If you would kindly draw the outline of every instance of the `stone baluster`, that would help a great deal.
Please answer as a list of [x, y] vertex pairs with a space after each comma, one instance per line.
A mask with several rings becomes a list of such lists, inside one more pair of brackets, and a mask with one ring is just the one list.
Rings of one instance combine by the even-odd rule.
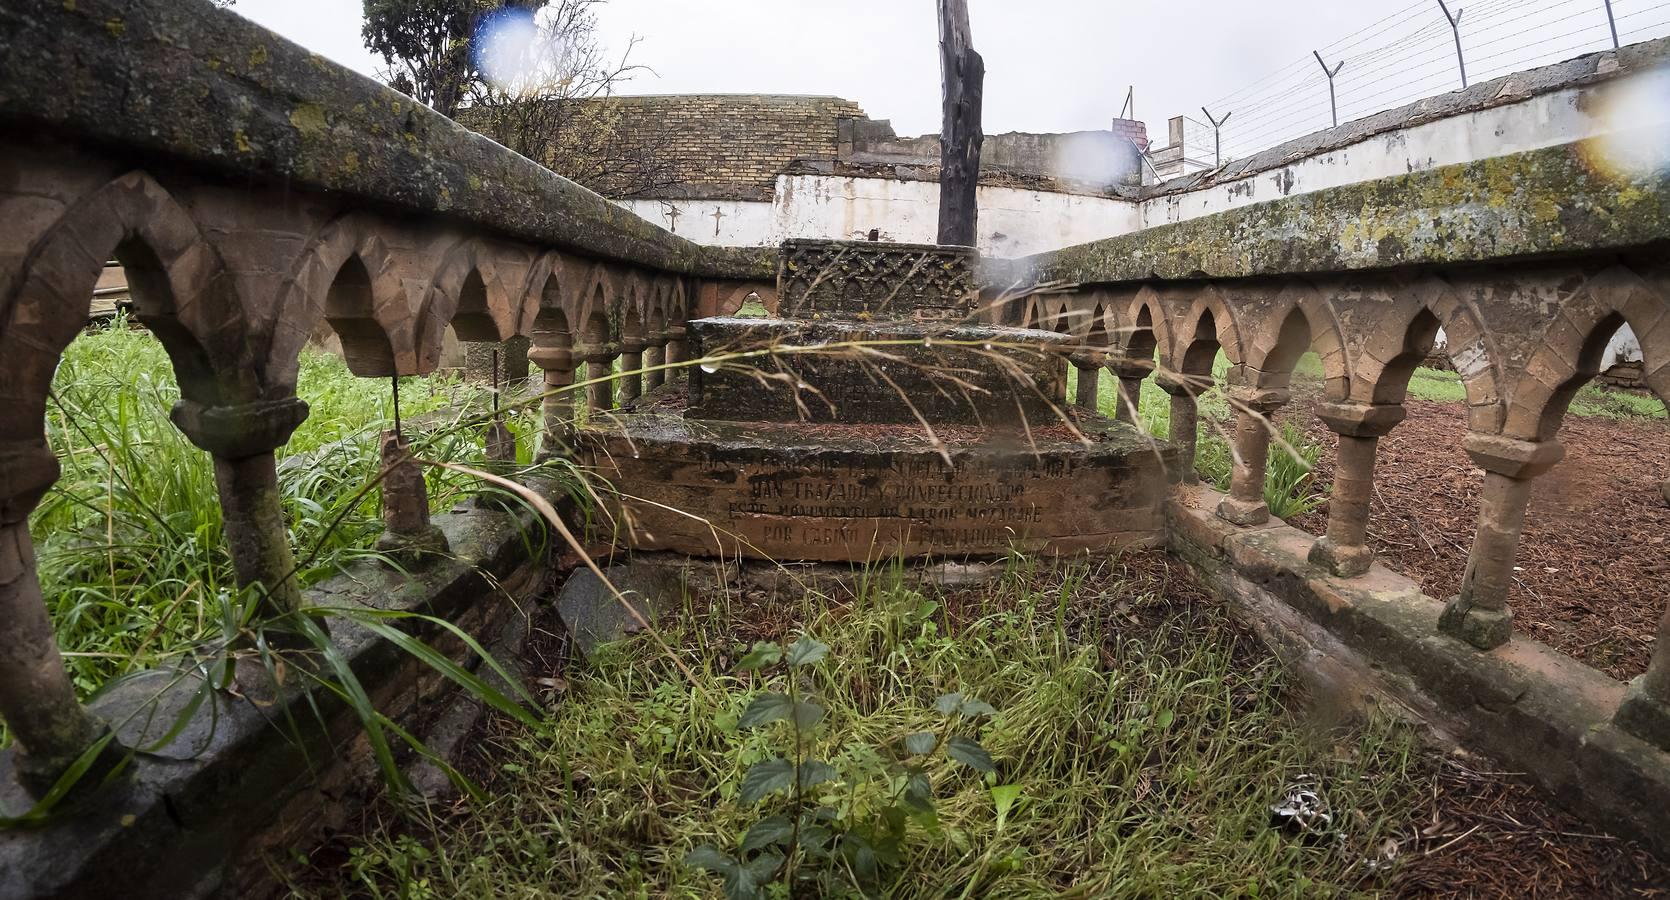
[[1235, 411], [1234, 461], [1229, 495], [1219, 503], [1217, 515], [1227, 521], [1240, 526], [1258, 525], [1268, 521], [1270, 517], [1264, 497], [1264, 487], [1269, 446], [1273, 427], [1269, 415], [1290, 401], [1290, 393], [1284, 389], [1258, 389], [1238, 388], [1230, 392], [1231, 404]]
[[1198, 484], [1199, 480], [1195, 465], [1198, 442], [1198, 397], [1211, 383], [1210, 376], [1197, 376], [1161, 374], [1155, 377], [1157, 385], [1170, 396], [1169, 441], [1178, 448], [1178, 462], [1176, 468], [1168, 474], [1171, 483]]
[[617, 356], [618, 348], [607, 344], [589, 344], [575, 347], [573, 353], [575, 360], [586, 367], [586, 379], [593, 382], [587, 386], [587, 407], [593, 411], [603, 411], [613, 408], [613, 382], [610, 378], [611, 361]]
[[575, 381], [575, 370], [579, 362], [566, 346], [536, 346], [529, 352], [529, 358], [543, 373], [542, 417], [543, 431], [540, 454], [547, 458], [556, 454], [568, 444], [575, 417], [573, 393], [569, 388]]
[[1555, 441], [1536, 442], [1470, 432], [1462, 444], [1474, 463], [1486, 472], [1480, 495], [1479, 522], [1458, 596], [1450, 600], [1440, 619], [1440, 630], [1486, 651], [1506, 643], [1512, 635], [1511, 613], [1506, 602], [1513, 578], [1513, 565], [1534, 478], [1554, 466], [1564, 455], [1564, 447]]
[[53, 626], [42, 596], [28, 522], [28, 516], [58, 477], [60, 471], [55, 456], [45, 443], [0, 442], [0, 714], [13, 736], [16, 772], [22, 786], [37, 798], [46, 795], [60, 775], [100, 738], [103, 726], [80, 705], [56, 642]]
[[381, 457], [384, 474], [382, 482], [382, 513], [386, 530], [376, 544], [377, 549], [408, 568], [420, 564], [449, 549], [448, 539], [431, 520], [425, 480], [422, 470], [412, 458], [410, 446], [404, 435], [397, 431], [385, 431], [382, 436]]
[[1670, 751], [1670, 608], [1659, 622], [1652, 659], [1646, 673], [1631, 682], [1614, 718], [1614, 723], [1618, 728], [1643, 739], [1666, 751]]
[[1082, 350], [1069, 357], [1071, 364], [1077, 368], [1077, 380], [1075, 405], [1081, 409], [1091, 413], [1098, 412], [1098, 398], [1100, 378], [1105, 361], [1105, 353], [1097, 350]]
[[664, 386], [666, 380], [666, 370], [657, 368], [664, 364], [667, 335], [665, 329], [649, 333], [646, 337], [647, 343], [643, 355], [643, 366], [649, 370], [644, 375], [644, 388], [646, 392]]
[[1406, 417], [1406, 410], [1401, 404], [1331, 403], [1318, 404], [1316, 414], [1338, 437], [1338, 450], [1334, 479], [1329, 500], [1329, 517], [1326, 535], [1314, 544], [1308, 556], [1309, 561], [1340, 577], [1353, 577], [1367, 572], [1373, 561], [1373, 553], [1366, 541], [1378, 440]]
[[[670, 366], [688, 361], [687, 328], [682, 324], [667, 328], [666, 335], [668, 340], [665, 353], [665, 363]], [[668, 381], [688, 375], [685, 368], [668, 369]]]
[[1139, 422], [1141, 384], [1154, 370], [1153, 360], [1131, 359], [1121, 359], [1111, 362], [1108, 366], [1117, 377], [1119, 386], [1115, 419], [1135, 425]]
[[170, 414], [174, 423], [194, 445], [212, 454], [224, 529], [238, 584], [245, 589], [258, 584], [263, 592], [262, 611], [273, 617], [302, 608], [301, 588], [295, 577], [296, 562], [290, 542], [277, 476], [275, 453], [308, 415], [308, 404], [294, 397], [232, 406], [208, 406], [184, 399], [177, 403]]
[[623, 406], [635, 400], [642, 394], [643, 382], [641, 370], [643, 366], [643, 355], [648, 343], [642, 335], [625, 335], [621, 344], [621, 375], [619, 379], [619, 401]]

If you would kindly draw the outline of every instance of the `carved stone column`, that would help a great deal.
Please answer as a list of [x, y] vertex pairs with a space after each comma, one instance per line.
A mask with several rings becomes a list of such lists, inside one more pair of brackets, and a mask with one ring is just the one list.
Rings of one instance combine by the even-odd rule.
[[1286, 389], [1243, 389], [1231, 391], [1230, 398], [1236, 411], [1236, 431], [1234, 439], [1234, 461], [1229, 495], [1218, 505], [1217, 516], [1241, 527], [1262, 524], [1271, 518], [1264, 498], [1264, 487], [1269, 446], [1273, 425], [1267, 417], [1289, 401], [1290, 395]]
[[449, 543], [445, 535], [431, 521], [425, 480], [421, 469], [412, 458], [409, 442], [399, 432], [385, 431], [382, 436], [381, 459], [385, 474], [382, 483], [382, 513], [386, 529], [377, 542], [376, 548], [407, 567], [417, 566], [448, 550]]
[[586, 366], [586, 379], [593, 382], [586, 388], [588, 408], [593, 411], [603, 411], [613, 408], [614, 385], [610, 377], [611, 362], [619, 352], [616, 345], [584, 345], [573, 348], [574, 359]]
[[1406, 417], [1407, 411], [1402, 405], [1351, 403], [1321, 403], [1316, 408], [1317, 416], [1338, 436], [1339, 446], [1333, 484], [1329, 501], [1329, 521], [1326, 535], [1315, 543], [1308, 555], [1309, 561], [1340, 577], [1353, 577], [1367, 572], [1373, 561], [1373, 552], [1366, 544], [1366, 540], [1378, 440]]
[[1486, 651], [1509, 641], [1512, 631], [1511, 614], [1506, 601], [1513, 577], [1513, 565], [1534, 478], [1556, 464], [1564, 455], [1564, 447], [1555, 441], [1531, 442], [1502, 436], [1468, 433], [1463, 446], [1476, 465], [1487, 471], [1480, 496], [1479, 522], [1458, 596], [1451, 599], [1440, 619], [1440, 630]]
[[574, 397], [569, 388], [575, 381], [575, 368], [579, 364], [567, 347], [539, 347], [535, 346], [529, 353], [529, 358], [543, 372], [541, 457], [549, 457], [568, 445], [574, 421]]
[[1619, 728], [1653, 744], [1661, 749], [1670, 751], [1670, 609], [1667, 609], [1658, 626], [1654, 653], [1646, 673], [1632, 681], [1614, 718], [1614, 724]]
[[[688, 361], [687, 328], [681, 324], [667, 329], [666, 333], [668, 341], [665, 353], [665, 364], [671, 366], [679, 363]], [[667, 380], [671, 381], [677, 378], [686, 377], [687, 373], [684, 368], [668, 369]]]
[[193, 444], [212, 454], [226, 537], [240, 588], [259, 584], [264, 593], [263, 608], [268, 615], [282, 615], [302, 607], [300, 587], [295, 578], [296, 563], [282, 506], [274, 454], [308, 415], [308, 405], [295, 397], [233, 406], [207, 406], [183, 399], [172, 410], [171, 419]]
[[622, 406], [633, 401], [642, 394], [643, 382], [641, 370], [643, 366], [643, 353], [647, 345], [642, 335], [629, 335], [624, 337], [621, 345], [621, 375], [619, 379], [619, 400]]
[[1077, 370], [1077, 380], [1075, 406], [1092, 413], [1098, 412], [1098, 396], [1101, 373], [1105, 364], [1105, 355], [1102, 351], [1086, 350], [1072, 355], [1069, 360]]
[[80, 706], [59, 650], [40, 587], [27, 517], [60, 474], [54, 455], [45, 443], [0, 442], [0, 715], [13, 735], [16, 771], [23, 786], [37, 799], [48, 792], [58, 777], [100, 737], [104, 727]]
[[660, 387], [666, 383], [666, 370], [657, 368], [664, 363], [667, 336], [665, 331], [655, 331], [646, 336], [648, 342], [643, 355], [643, 366], [651, 370], [644, 374], [644, 390], [649, 391]]
[[1115, 418], [1128, 424], [1137, 425], [1140, 408], [1141, 383], [1154, 370], [1154, 363], [1150, 360], [1139, 360], [1125, 359], [1110, 362], [1108, 367], [1118, 378], [1119, 392]]
[[1169, 441], [1178, 448], [1178, 462], [1175, 470], [1167, 474], [1171, 483], [1198, 484], [1199, 478], [1195, 468], [1198, 439], [1198, 395], [1211, 385], [1210, 376], [1178, 376], [1161, 374], [1156, 376], [1156, 384], [1170, 396]]

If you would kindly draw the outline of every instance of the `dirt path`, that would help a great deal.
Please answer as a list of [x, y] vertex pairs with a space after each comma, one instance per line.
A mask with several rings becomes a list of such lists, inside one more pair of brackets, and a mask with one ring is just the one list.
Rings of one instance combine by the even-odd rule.
[[[1643, 672], [1650, 657], [1657, 624], [1670, 602], [1670, 509], [1658, 486], [1670, 473], [1670, 434], [1664, 421], [1567, 417], [1559, 435], [1568, 450], [1564, 461], [1537, 481], [1518, 555], [1518, 580], [1510, 596], [1517, 629], [1622, 680]], [[1466, 430], [1462, 404], [1409, 400], [1409, 418], [1382, 440], [1370, 524], [1370, 542], [1384, 563], [1420, 582], [1427, 594], [1444, 599], [1459, 588], [1476, 523], [1479, 490], [1483, 476], [1460, 447]], [[1319, 484], [1331, 482], [1336, 439], [1318, 420], [1307, 414], [1293, 417], [1324, 450], [1315, 474]], [[1296, 526], [1320, 535], [1326, 528], [1326, 506], [1292, 521]]]

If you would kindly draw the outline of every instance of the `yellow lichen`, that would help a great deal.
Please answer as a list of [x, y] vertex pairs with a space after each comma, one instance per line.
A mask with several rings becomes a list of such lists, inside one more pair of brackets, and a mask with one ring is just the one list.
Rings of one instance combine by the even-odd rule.
[[248, 53], [248, 67], [253, 68], [266, 64], [268, 58], [268, 51], [264, 45], [257, 45]]
[[253, 148], [246, 135], [241, 129], [234, 131], [233, 137], [235, 145], [238, 151], [242, 153], [253, 153]]
[[126, 28], [125, 22], [120, 17], [111, 17], [105, 21], [105, 27], [112, 37], [119, 38], [125, 34]]
[[289, 117], [289, 122], [300, 132], [305, 135], [313, 135], [325, 131], [328, 127], [328, 120], [323, 107], [312, 103], [303, 103], [293, 109]]

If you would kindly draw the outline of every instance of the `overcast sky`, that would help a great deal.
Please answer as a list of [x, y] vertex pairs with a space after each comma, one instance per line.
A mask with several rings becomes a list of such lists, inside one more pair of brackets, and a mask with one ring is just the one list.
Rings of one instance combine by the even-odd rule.
[[[1167, 117], [1186, 113], [1200, 120], [1200, 106], [1220, 101], [1237, 114], [1225, 131], [1240, 140], [1266, 142], [1328, 125], [1327, 86], [1310, 50], [1334, 45], [1348, 65], [1339, 80], [1342, 120], [1458, 86], [1449, 28], [1431, 0], [970, 0], [973, 36], [987, 63], [985, 120], [987, 132], [1105, 129], [1134, 84], [1137, 115], [1162, 142]], [[606, 42], [618, 50], [638, 36], [632, 60], [652, 68], [625, 86], [624, 93], [736, 92], [834, 94], [859, 102], [871, 117], [891, 119], [902, 136], [938, 131], [939, 80], [934, 0], [610, 0], [600, 14]], [[1601, 0], [1474, 0], [1460, 3], [1473, 80], [1611, 45]], [[361, 4], [355, 0], [239, 0], [234, 10], [319, 53], [371, 75], [380, 65], [360, 43]], [[1612, 0], [1625, 43], [1670, 32], [1670, 0]]]

